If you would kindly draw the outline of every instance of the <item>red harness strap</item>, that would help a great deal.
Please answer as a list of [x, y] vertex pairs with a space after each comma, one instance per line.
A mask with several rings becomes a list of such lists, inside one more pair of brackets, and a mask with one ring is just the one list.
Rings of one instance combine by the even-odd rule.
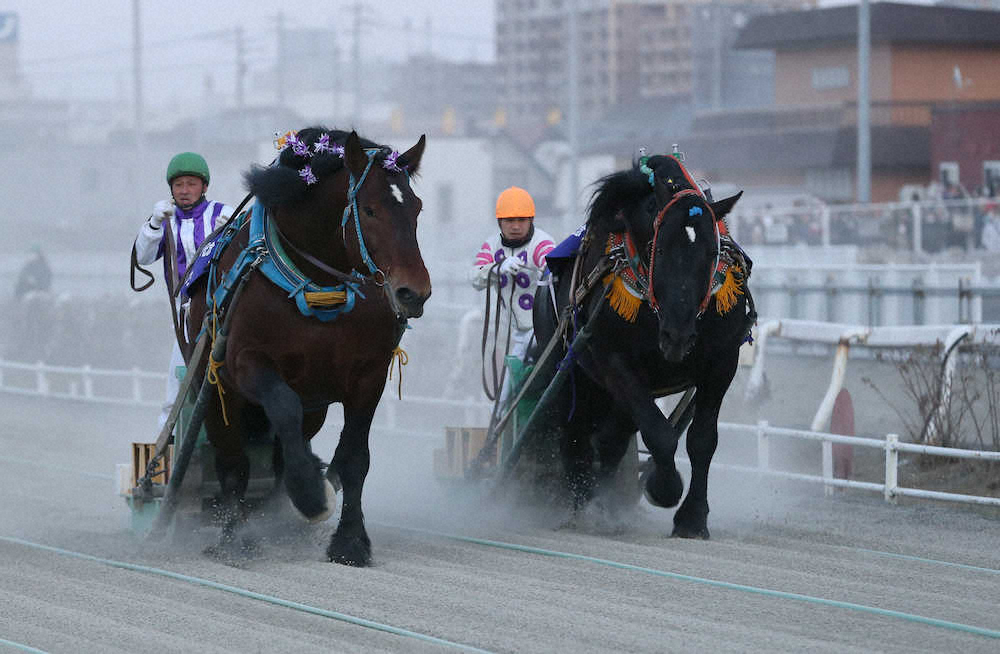
[[[650, 306], [657, 312], [659, 308], [658, 303], [655, 297], [653, 285], [653, 277], [655, 265], [655, 245], [658, 239], [658, 233], [667, 212], [677, 201], [683, 197], [693, 195], [704, 199], [703, 194], [696, 188], [684, 189], [676, 193], [657, 215], [654, 221], [654, 233], [651, 245], [650, 260], [648, 274], [648, 299]], [[721, 248], [720, 237], [720, 230], [725, 230], [725, 225], [720, 226], [718, 221], [710, 204], [706, 202], [715, 232], [716, 242], [716, 258], [710, 266], [708, 288], [706, 294], [699, 307], [699, 316], [703, 313], [711, 297], [714, 274], [718, 266]]]

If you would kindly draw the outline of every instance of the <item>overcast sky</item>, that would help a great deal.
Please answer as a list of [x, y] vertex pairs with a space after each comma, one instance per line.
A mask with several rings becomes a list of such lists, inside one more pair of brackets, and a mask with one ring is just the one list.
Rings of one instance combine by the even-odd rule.
[[[236, 39], [220, 35], [214, 39], [192, 38], [209, 32], [244, 26], [250, 72], [270, 65], [274, 52], [278, 11], [283, 11], [287, 27], [337, 27], [341, 47], [350, 50], [353, 20], [351, 10], [354, 0], [294, 0], [263, 3], [232, 0], [141, 0], [147, 98], [154, 102], [158, 95], [181, 95], [185, 85], [200, 89], [206, 75], [211, 75], [220, 89], [232, 86]], [[127, 98], [131, 82], [132, 0], [0, 0], [0, 12], [16, 12], [20, 18], [19, 34], [21, 70], [38, 95], [55, 96]], [[494, 0], [369, 0], [366, 4], [362, 46], [363, 57], [382, 56], [402, 59], [407, 52], [424, 51], [430, 46], [434, 52], [455, 59], [492, 60], [494, 56], [492, 20]], [[426, 37], [428, 17], [431, 21], [432, 39]], [[408, 19], [413, 28], [408, 35], [405, 28]]]

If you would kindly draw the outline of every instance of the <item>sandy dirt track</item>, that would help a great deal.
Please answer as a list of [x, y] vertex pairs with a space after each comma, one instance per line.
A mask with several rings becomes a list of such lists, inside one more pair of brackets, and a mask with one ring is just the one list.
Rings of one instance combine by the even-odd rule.
[[[672, 513], [642, 505], [611, 533], [599, 515], [575, 529], [557, 529], [561, 516], [545, 511], [481, 505], [471, 492], [445, 491], [431, 479], [430, 442], [373, 436], [373, 466], [364, 497], [376, 564], [365, 570], [325, 563], [322, 555], [334, 523], [309, 528], [288, 515], [252, 527], [260, 549], [255, 559], [231, 566], [200, 553], [215, 537], [207, 530], [180, 544], [147, 544], [127, 532], [127, 507], [112, 491], [113, 463], [126, 460], [128, 443], [150, 428], [151, 412], [0, 395], [0, 536], [180, 573], [490, 651], [527, 652], [818, 651], [822, 652], [931, 651], [996, 652], [1000, 639], [870, 612], [750, 591], [765, 589], [926, 617], [1000, 632], [1000, 519], [992, 512], [915, 501], [889, 507], [875, 494], [841, 493], [825, 498], [820, 487], [771, 483], [737, 473], [713, 472], [709, 543], [669, 539]], [[50, 652], [446, 652], [450, 647], [303, 612], [148, 573], [126, 570], [0, 539], [0, 639]], [[680, 575], [671, 577], [454, 540], [445, 534], [457, 534], [595, 557]], [[314, 448], [328, 459], [337, 435], [325, 429]], [[948, 562], [961, 566], [892, 557], [887, 552]]]

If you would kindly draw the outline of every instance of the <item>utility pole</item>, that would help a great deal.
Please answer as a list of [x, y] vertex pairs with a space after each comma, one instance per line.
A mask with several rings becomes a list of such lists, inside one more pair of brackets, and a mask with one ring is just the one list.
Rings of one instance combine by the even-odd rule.
[[243, 25], [238, 25], [235, 30], [236, 66], [235, 94], [240, 133], [243, 138], [247, 138], [248, 134], [248, 129], [245, 108], [245, 76], [247, 69]]
[[244, 36], [244, 27], [241, 25], [235, 29], [236, 61], [236, 78], [235, 91], [237, 107], [241, 116], [245, 107], [245, 76], [247, 69]]
[[353, 87], [354, 93], [352, 114], [351, 119], [353, 127], [358, 128], [361, 118], [361, 103], [362, 87], [361, 64], [361, 53], [360, 49], [362, 22], [362, 14], [363, 6], [360, 1], [351, 6], [354, 13], [353, 23], [352, 61], [353, 71]]
[[133, 83], [134, 105], [134, 122], [137, 152], [141, 155], [144, 128], [143, 121], [143, 90], [142, 67], [141, 2], [141, 0], [133, 0], [132, 4], [133, 10]]
[[277, 44], [276, 79], [275, 89], [277, 94], [277, 104], [282, 105], [284, 101], [286, 90], [285, 82], [286, 74], [286, 48], [285, 17], [283, 11], [279, 11], [277, 17]]
[[578, 0], [569, 0], [568, 5], [568, 68], [567, 128], [570, 153], [569, 168], [569, 188], [568, 219], [563, 226], [569, 228], [577, 218], [579, 186], [579, 81]]
[[860, 0], [858, 7], [858, 25], [857, 124], [857, 203], [867, 203], [871, 202], [871, 176], [872, 172], [871, 155], [870, 94], [869, 81], [871, 40], [870, 35], [870, 7], [869, 0]]
[[721, 109], [722, 101], [722, 80], [723, 76], [722, 51], [723, 47], [722, 40], [722, 34], [723, 10], [716, 0], [713, 0], [710, 5], [710, 19], [713, 23], [712, 30], [713, 37], [712, 52], [712, 87], [711, 92], [712, 108], [716, 110]]

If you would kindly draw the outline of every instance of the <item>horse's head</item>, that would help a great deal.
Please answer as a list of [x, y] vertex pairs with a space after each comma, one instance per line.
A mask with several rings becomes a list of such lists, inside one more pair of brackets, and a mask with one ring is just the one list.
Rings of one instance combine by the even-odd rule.
[[[416, 233], [418, 216], [422, 208], [422, 200], [411, 190], [410, 179], [418, 170], [425, 145], [425, 137], [421, 136], [417, 143], [403, 154], [382, 150], [375, 152], [363, 147], [357, 134], [352, 132], [344, 144], [344, 161], [353, 181], [349, 194], [347, 239], [356, 255], [365, 260], [361, 245], [362, 239], [369, 259], [376, 268], [374, 274], [379, 281], [383, 280], [387, 296], [397, 313], [407, 317], [419, 317], [423, 312], [423, 305], [431, 293], [430, 279], [419, 249]], [[359, 223], [354, 225], [356, 210]]]
[[394, 311], [402, 317], [419, 317], [431, 292], [430, 280], [417, 243], [415, 225], [423, 204], [410, 187], [411, 177], [418, 171], [425, 144], [424, 137], [403, 154], [361, 138], [355, 133], [311, 127], [286, 135], [283, 149], [275, 165], [265, 167], [255, 166], [246, 174], [247, 186], [272, 213], [286, 249], [299, 265], [324, 283], [339, 283], [338, 273], [348, 273], [354, 270], [371, 277], [383, 289]]
[[651, 157], [648, 164], [653, 173], [653, 190], [658, 208], [652, 226], [649, 273], [649, 300], [657, 314], [659, 346], [667, 361], [680, 361], [695, 344], [697, 323], [709, 300], [712, 282], [719, 258], [720, 238], [717, 224], [731, 209], [741, 194], [710, 203], [680, 164], [672, 157]]

